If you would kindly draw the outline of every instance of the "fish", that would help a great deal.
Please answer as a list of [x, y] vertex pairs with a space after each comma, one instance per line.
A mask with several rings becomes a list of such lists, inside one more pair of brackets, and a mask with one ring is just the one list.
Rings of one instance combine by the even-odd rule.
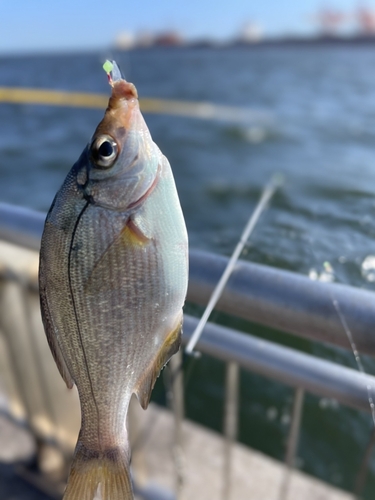
[[153, 141], [140, 109], [136, 87], [122, 77], [116, 64], [112, 62], [112, 70], [109, 75], [112, 91], [104, 116], [78, 160], [71, 169], [56, 196], [47, 215], [41, 242], [39, 276], [40, 301], [43, 324], [50, 348], [60, 373], [68, 388], [77, 387], [81, 409], [81, 426], [63, 500], [133, 500], [133, 490], [130, 472], [130, 449], [126, 420], [130, 399], [134, 393], [145, 410], [148, 406], [154, 384], [162, 368], [180, 347], [184, 304], [188, 279], [188, 237], [172, 171], [167, 159]]

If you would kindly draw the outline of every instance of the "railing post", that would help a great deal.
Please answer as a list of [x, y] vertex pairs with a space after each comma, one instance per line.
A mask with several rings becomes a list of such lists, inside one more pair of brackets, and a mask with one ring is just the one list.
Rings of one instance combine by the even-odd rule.
[[232, 461], [232, 455], [233, 445], [236, 441], [238, 430], [238, 413], [239, 391], [239, 367], [237, 363], [233, 362], [228, 362], [226, 366], [225, 400], [224, 421], [224, 437], [225, 435], [223, 454], [223, 481], [222, 500], [229, 500], [231, 491]]
[[296, 388], [295, 393], [292, 414], [291, 424], [287, 444], [285, 460], [286, 470], [280, 489], [279, 500], [286, 500], [288, 495], [292, 470], [293, 469], [298, 445], [300, 427], [302, 414], [304, 397], [304, 390], [301, 388]]
[[41, 397], [41, 406], [39, 410], [39, 414], [45, 422], [43, 428], [40, 439], [37, 440], [38, 467], [44, 473], [57, 480], [64, 480], [70, 459], [70, 454], [54, 445], [50, 445], [48, 438], [58, 435], [59, 429], [56, 411], [56, 407], [53, 400], [53, 393], [51, 393], [51, 388], [47, 382], [48, 378], [48, 372], [46, 368], [41, 349], [41, 340], [40, 336], [36, 330], [35, 321], [33, 317], [33, 311], [38, 310], [39, 304], [39, 298], [26, 284], [19, 280], [20, 291], [20, 295], [27, 325], [27, 332], [29, 340], [30, 350], [30, 355], [33, 359]]
[[[132, 470], [134, 474], [133, 478], [135, 483], [138, 488], [142, 488], [146, 486], [148, 479], [148, 472], [144, 449], [144, 444], [146, 432], [145, 431], [143, 410], [135, 396], [133, 395], [129, 404], [128, 417], [128, 429], [130, 441], [130, 445], [132, 452], [132, 457], [131, 461], [132, 465]], [[149, 422], [147, 426], [148, 429]]]
[[29, 343], [27, 319], [23, 307], [22, 296], [22, 292], [19, 284], [12, 280], [0, 279], [0, 327], [5, 339], [7, 346], [11, 364], [15, 378], [19, 398], [23, 404], [28, 421], [33, 430], [39, 435], [34, 425], [37, 408], [40, 408], [40, 393], [35, 374], [35, 368], [32, 364], [32, 357], [30, 354], [31, 347]]
[[182, 497], [182, 491], [184, 480], [185, 466], [184, 461], [183, 438], [183, 421], [185, 412], [184, 397], [183, 361], [183, 355], [182, 350], [179, 350], [171, 359], [169, 363], [171, 379], [171, 407], [174, 414], [174, 421], [175, 425], [174, 432], [174, 448], [173, 452], [175, 468], [175, 480], [176, 500], [180, 500]]

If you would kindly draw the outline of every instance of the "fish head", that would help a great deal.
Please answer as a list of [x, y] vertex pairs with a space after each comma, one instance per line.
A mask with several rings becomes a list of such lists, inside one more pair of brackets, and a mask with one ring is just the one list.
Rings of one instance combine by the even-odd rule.
[[97, 127], [91, 141], [82, 154], [75, 167], [78, 187], [84, 197], [92, 203], [109, 209], [122, 211], [132, 206], [144, 197], [154, 183], [158, 172], [158, 167], [162, 156], [160, 151], [152, 139], [146, 124], [140, 111], [137, 91], [134, 85], [121, 78], [112, 83], [112, 93], [104, 117]]

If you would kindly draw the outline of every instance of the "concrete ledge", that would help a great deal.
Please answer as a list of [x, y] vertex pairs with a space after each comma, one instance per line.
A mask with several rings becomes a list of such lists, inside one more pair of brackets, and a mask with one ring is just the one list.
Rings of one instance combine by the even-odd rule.
[[[153, 483], [170, 490], [175, 489], [174, 432], [174, 423], [172, 413], [155, 405], [150, 405], [149, 409], [145, 412], [134, 404], [132, 410], [132, 418], [137, 418], [140, 434], [132, 438], [142, 443], [142, 447], [133, 449], [133, 470], [135, 479], [144, 484]], [[181, 493], [181, 500], [199, 500], [220, 499], [222, 494], [223, 458], [223, 440], [220, 435], [197, 424], [185, 420], [183, 424], [184, 449], [182, 464], [184, 480]], [[285, 467], [281, 463], [243, 445], [235, 444], [233, 451], [231, 494], [231, 500], [280, 500], [280, 489], [285, 476]], [[301, 472], [293, 471], [291, 475], [290, 486], [288, 493], [284, 500], [354, 500], [353, 496]]]

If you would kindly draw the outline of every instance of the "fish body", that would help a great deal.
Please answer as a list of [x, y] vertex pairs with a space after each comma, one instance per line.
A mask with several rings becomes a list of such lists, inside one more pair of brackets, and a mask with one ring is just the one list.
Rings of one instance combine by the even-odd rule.
[[179, 348], [182, 322], [182, 309], [186, 294], [188, 273], [187, 236], [185, 225], [169, 163], [152, 140], [139, 108], [135, 87], [121, 78], [113, 83], [112, 95], [104, 117], [98, 126], [89, 145], [85, 149], [58, 192], [47, 216], [41, 246], [39, 275], [42, 318], [50, 347], [60, 372], [69, 388], [76, 384], [79, 394], [82, 416], [81, 429], [65, 494], [63, 500], [125, 500], [133, 498], [129, 469], [130, 451], [125, 422], [131, 396], [135, 392], [143, 408], [147, 407], [155, 381], [162, 367]]

